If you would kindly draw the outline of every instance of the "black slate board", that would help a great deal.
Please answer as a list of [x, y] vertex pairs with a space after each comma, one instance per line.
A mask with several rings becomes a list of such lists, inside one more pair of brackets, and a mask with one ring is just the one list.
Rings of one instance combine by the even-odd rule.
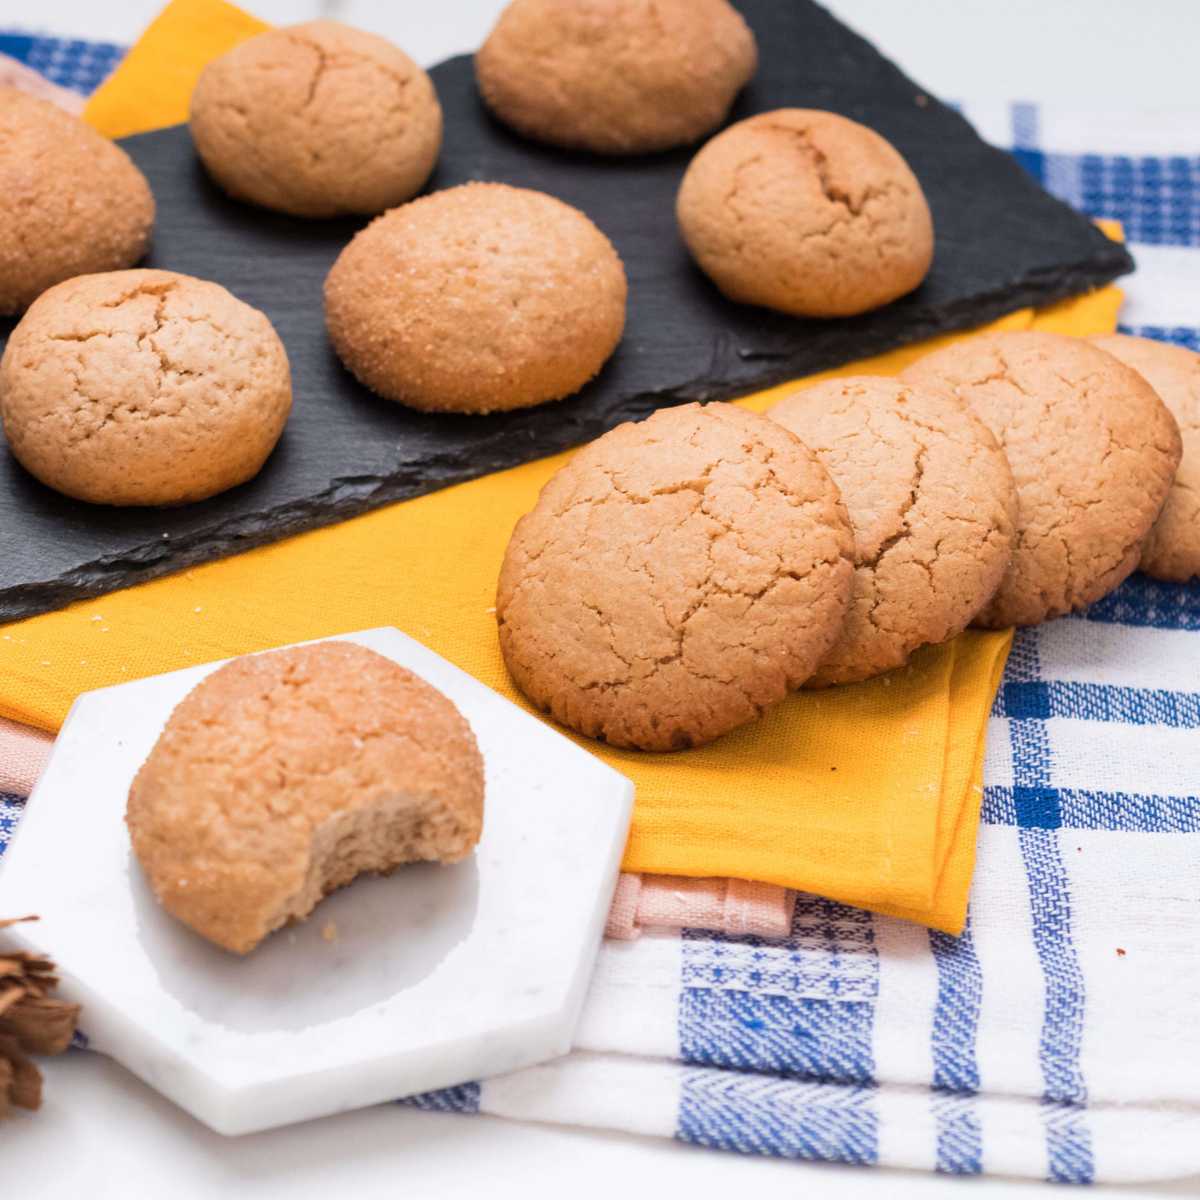
[[150, 180], [160, 207], [151, 264], [217, 280], [269, 315], [286, 344], [293, 369], [296, 407], [281, 444], [257, 480], [209, 501], [175, 510], [112, 510], [69, 501], [34, 482], [7, 453], [0, 453], [0, 620], [43, 611], [582, 443], [625, 419], [642, 417], [655, 407], [695, 399], [726, 398], [948, 330], [969, 327], [1021, 306], [1073, 295], [1133, 269], [1127, 253], [1041, 189], [1005, 154], [986, 146], [956, 113], [926, 95], [869, 45], [809, 0], [744, 0], [739, 5], [757, 34], [762, 64], [731, 119], [782, 106], [818, 107], [843, 113], [880, 131], [904, 153], [929, 195], [938, 246], [931, 276], [917, 292], [878, 312], [850, 320], [806, 322], [725, 302], [688, 259], [674, 227], [673, 200], [691, 150], [641, 159], [605, 160], [551, 150], [521, 140], [490, 119], [476, 96], [470, 57], [451, 59], [432, 72], [446, 117], [445, 147], [431, 189], [475, 179], [498, 180], [545, 190], [585, 210], [615, 242], [631, 278], [629, 317], [624, 342], [602, 374], [577, 397], [538, 409], [483, 418], [420, 415], [369, 395], [343, 370], [328, 347], [322, 321], [322, 283], [330, 264], [361, 222], [306, 222], [254, 210], [225, 200], [203, 175], [183, 126], [126, 139], [123, 143]]

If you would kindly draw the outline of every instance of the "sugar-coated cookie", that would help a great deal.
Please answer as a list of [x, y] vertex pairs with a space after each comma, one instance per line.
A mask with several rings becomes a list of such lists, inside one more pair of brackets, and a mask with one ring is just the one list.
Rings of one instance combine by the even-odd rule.
[[249, 480], [258, 472], [282, 433], [292, 402], [287, 354], [268, 318], [217, 284], [162, 270], [132, 270], [76, 277], [48, 290], [34, 303], [11, 334], [0, 367], [0, 413], [8, 443], [22, 465], [45, 484], [75, 499], [111, 505], [171, 505], [202, 499]]
[[872, 129], [833, 113], [815, 110], [783, 109], [755, 115], [722, 131], [697, 153], [685, 173], [677, 198], [677, 217], [682, 236], [698, 265], [729, 299], [807, 317], [837, 317], [857, 314], [884, 305], [915, 289], [926, 276], [933, 258], [933, 226], [929, 208], [919, 182], [896, 149]]
[[990, 628], [1033, 624], [1084, 607], [1111, 591], [1137, 567], [1143, 544], [1162, 507], [1180, 460], [1181, 444], [1177, 423], [1141, 375], [1087, 341], [1039, 331], [1012, 331], [978, 336], [936, 351], [909, 367], [901, 377], [916, 385], [948, 391], [966, 402], [994, 433], [1008, 457], [1017, 486], [1020, 514], [1013, 564], [994, 598], [975, 623]]
[[958, 400], [892, 379], [862, 376], [831, 379], [784, 398], [768, 414], [793, 432], [818, 456], [840, 490], [856, 537], [855, 572], [851, 606], [843, 634], [807, 684], [817, 686], [862, 680], [903, 665], [918, 647], [942, 642], [962, 631], [992, 598], [1011, 562], [1017, 515], [1016, 488], [1006, 459], [989, 429]]
[[533, 510], [517, 523], [503, 562], [496, 599], [501, 651], [514, 681], [531, 702], [570, 728], [618, 746], [662, 751], [698, 746], [753, 719], [807, 679], [838, 638], [847, 613], [853, 570], [853, 535], [835, 486], [815, 456], [782, 425], [732, 405], [717, 403], [660, 410], [643, 422], [623, 424], [578, 452], [545, 486]]
[[723, 122], [735, 98], [753, 75], [758, 62], [754, 36], [740, 15], [726, 0], [511, 0], [474, 60], [480, 93], [497, 117], [525, 136], [551, 144], [609, 154], [631, 154], [657, 151], [695, 141]]
[[304, 919], [324, 896], [365, 872], [384, 872], [413, 861], [457, 862], [480, 840], [484, 800], [484, 766], [470, 725], [446, 696], [389, 659], [352, 643], [326, 642], [237, 659], [210, 674], [178, 705], [130, 788], [126, 817], [135, 853], [157, 897], [167, 911], [207, 939], [235, 953], [246, 953], [286, 921]]
[[429, 76], [399, 48], [383, 38], [331, 20], [319, 20], [260, 33], [206, 65], [191, 98], [190, 127], [196, 149], [215, 181], [232, 197], [301, 217], [328, 217], [343, 214], [375, 214], [408, 200], [422, 188], [436, 164], [442, 140], [442, 111]]

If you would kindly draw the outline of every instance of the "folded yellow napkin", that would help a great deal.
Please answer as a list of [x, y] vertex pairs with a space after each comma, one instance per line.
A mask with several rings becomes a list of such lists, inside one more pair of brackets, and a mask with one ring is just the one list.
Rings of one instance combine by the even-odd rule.
[[[1008, 633], [967, 633], [947, 645], [921, 651], [907, 668], [868, 683], [793, 696], [758, 722], [701, 749], [663, 756], [624, 752], [580, 741], [635, 781], [637, 797], [625, 871], [759, 880], [810, 891], [958, 933], [965, 918], [981, 798], [982, 759], [987, 717], [1011, 641]], [[569, 455], [562, 454], [370, 513], [349, 522], [0, 628], [0, 715], [46, 728], [57, 729], [75, 696], [85, 690], [262, 648], [384, 624], [397, 626], [520, 704], [499, 656], [493, 611], [495, 581], [511, 527]], [[154, 55], [140, 43], [95, 101], [107, 129], [128, 132], [135, 115], [147, 128], [182, 114], [181, 95], [171, 94], [169, 110], [157, 107], [163, 80], [193, 79], [203, 59], [224, 48], [191, 28], [226, 29], [226, 45], [253, 31], [216, 0], [176, 0], [151, 28]], [[1046, 327], [1085, 335], [1114, 329], [1120, 293], [1110, 288], [1036, 314], [1027, 310], [1003, 318], [994, 328]], [[926, 342], [817, 376], [865, 373], [894, 374], [934, 344]], [[797, 385], [789, 383], [736, 402], [761, 412]]]

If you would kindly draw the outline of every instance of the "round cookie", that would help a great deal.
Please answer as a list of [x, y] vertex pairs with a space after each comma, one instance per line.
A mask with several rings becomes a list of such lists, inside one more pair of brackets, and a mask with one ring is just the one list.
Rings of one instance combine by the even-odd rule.
[[471, 183], [432, 194], [379, 217], [353, 238], [334, 264], [325, 282], [325, 319], [334, 348], [348, 369], [370, 390], [416, 409], [480, 413], [531, 406], [573, 394], [598, 372], [620, 341], [625, 319], [627, 288], [623, 264], [609, 241], [583, 213], [543, 193], [495, 183]]
[[457, 862], [480, 840], [484, 799], [484, 766], [470, 726], [447, 697], [391, 660], [355, 644], [333, 641], [240, 658], [209, 674], [175, 709], [128, 792], [126, 819], [135, 853], [158, 899], [167, 911], [216, 945], [244, 954], [287, 921], [304, 919], [324, 896], [365, 872], [386, 872], [401, 864], [418, 861]]
[[755, 38], [739, 13], [725, 0], [512, 0], [475, 58], [476, 77], [484, 100], [499, 119], [526, 136], [550, 144], [608, 154], [632, 154], [658, 151], [698, 140], [724, 120], [738, 92], [749, 82], [758, 64]]
[[918, 287], [929, 270], [933, 254], [933, 228], [929, 207], [917, 179], [894, 147], [874, 131], [837, 114], [815, 110], [783, 109], [757, 115], [725, 129], [698, 152], [684, 175], [677, 198], [677, 217], [682, 236], [697, 264], [730, 300], [776, 309], [797, 316], [826, 318], [855, 315], [886, 304]]
[[75, 275], [129, 267], [147, 253], [154, 221], [155, 202], [146, 179], [122, 149], [55, 105], [11, 88], [0, 87], [0, 315], [20, 313], [48, 288]]
[[1085, 341], [1037, 330], [988, 334], [958, 342], [921, 359], [901, 374], [906, 382], [952, 393], [967, 403], [996, 436], [1008, 458], [1017, 487], [1020, 512], [1013, 562], [995, 597], [974, 623], [991, 628], [1033, 624], [1086, 606], [1114, 589], [1137, 565], [1143, 543], [1166, 498], [1181, 455], [1178, 426], [1151, 387], [1135, 371]]
[[1090, 338], [1091, 342], [1138, 372], [1153, 387], [1179, 424], [1182, 442], [1182, 456], [1176, 477], [1161, 513], [1143, 547], [1140, 563], [1141, 570], [1158, 579], [1181, 583], [1200, 575], [1200, 355], [1183, 347], [1145, 338], [1116, 334]]
[[701, 745], [755, 718], [809, 678], [841, 633], [850, 597], [854, 539], [836, 488], [815, 456], [782, 425], [729, 404], [717, 403], [660, 410], [643, 422], [623, 424], [579, 451], [545, 486], [534, 509], [517, 523], [502, 564], [496, 604], [501, 652], [515, 683], [531, 702], [582, 734], [620, 746], [662, 751]]
[[256, 475], [281, 435], [291, 407], [290, 372], [285, 350], [266, 316], [216, 284], [167, 271], [133, 270], [73, 278], [43, 293], [12, 332], [0, 365], [0, 413], [9, 445], [23, 466], [45, 484], [75, 499], [110, 505], [170, 505], [203, 499], [248, 480]]
[[851, 607], [842, 635], [807, 685], [851, 684], [903, 665], [918, 647], [942, 642], [961, 632], [993, 596], [1011, 561], [1017, 514], [1016, 490], [1008, 463], [990, 431], [959, 401], [893, 379], [863, 376], [831, 379], [783, 399], [768, 414], [795, 434], [820, 458], [840, 492], [856, 537], [855, 570]]
[[212, 177], [229, 196], [302, 218], [378, 213], [410, 199], [425, 184], [437, 161], [442, 139], [442, 111], [429, 76], [400, 49], [383, 38], [327, 19], [260, 33], [206, 65], [191, 97], [190, 128], [196, 149]]

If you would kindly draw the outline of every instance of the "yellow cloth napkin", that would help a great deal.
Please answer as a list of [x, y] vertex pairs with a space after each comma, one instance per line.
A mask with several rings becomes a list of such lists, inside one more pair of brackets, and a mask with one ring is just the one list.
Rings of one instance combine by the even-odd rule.
[[[638, 797], [624, 870], [662, 874], [734, 877], [776, 883], [919, 921], [953, 933], [962, 929], [974, 860], [987, 717], [1011, 640], [1010, 634], [969, 632], [945, 646], [923, 650], [906, 669], [863, 684], [794, 696], [756, 723], [701, 749], [663, 756], [622, 752], [580, 741], [634, 780]], [[79, 692], [248, 651], [379, 625], [395, 625], [520, 704], [499, 656], [493, 612], [495, 579], [512, 526], [570, 454], [561, 454], [364, 515], [339, 525], [0, 628], [0, 715], [55, 730]], [[190, 26], [225, 29], [230, 44], [248, 28], [217, 0], [176, 0], [152, 27], [156, 56], [177, 59], [169, 70], [138, 47], [107, 83], [101, 111], [149, 126], [163, 123], [161, 79], [194, 78], [201, 60], [223, 48]], [[992, 327], [1044, 326], [1085, 335], [1114, 329], [1120, 293], [1110, 288], [1036, 314], [1027, 309], [1004, 318]], [[943, 338], [824, 373], [820, 378], [855, 373], [894, 374]], [[761, 412], [797, 385], [788, 383], [737, 402]], [[177, 94], [168, 117], [181, 115]]]

